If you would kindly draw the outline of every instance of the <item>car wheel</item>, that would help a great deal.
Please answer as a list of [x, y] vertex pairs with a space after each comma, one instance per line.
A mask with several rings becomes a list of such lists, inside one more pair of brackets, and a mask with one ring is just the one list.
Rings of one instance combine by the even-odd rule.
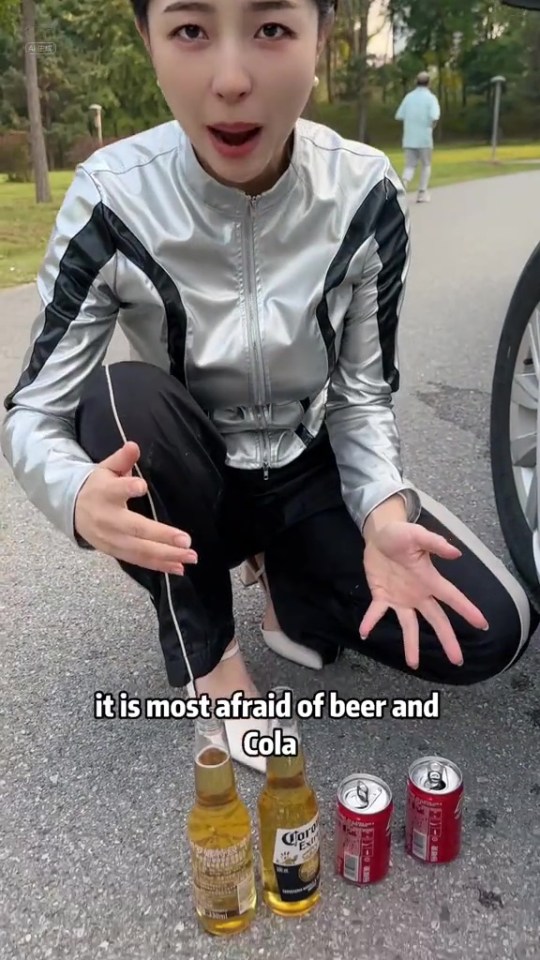
[[537, 451], [540, 368], [540, 244], [526, 265], [515, 290], [505, 319], [497, 352], [492, 391], [490, 436], [491, 464], [495, 498], [502, 531], [512, 559], [536, 606], [540, 608], [540, 588], [533, 550], [533, 536], [538, 534], [538, 462]]

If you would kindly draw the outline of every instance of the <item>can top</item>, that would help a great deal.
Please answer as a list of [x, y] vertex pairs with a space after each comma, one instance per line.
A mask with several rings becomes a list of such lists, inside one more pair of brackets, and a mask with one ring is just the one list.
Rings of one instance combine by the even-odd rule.
[[341, 782], [338, 791], [338, 801], [347, 809], [358, 814], [371, 814], [380, 812], [386, 809], [392, 801], [392, 794], [389, 786], [378, 777], [368, 774], [355, 773], [348, 776]]
[[455, 763], [440, 757], [424, 757], [414, 762], [409, 769], [409, 777], [413, 784], [425, 792], [435, 794], [445, 794], [452, 793], [462, 785], [463, 780], [461, 772]]

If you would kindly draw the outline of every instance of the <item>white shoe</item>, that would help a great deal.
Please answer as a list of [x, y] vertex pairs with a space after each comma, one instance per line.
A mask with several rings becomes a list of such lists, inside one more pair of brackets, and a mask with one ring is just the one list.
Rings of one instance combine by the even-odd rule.
[[419, 191], [417, 197], [417, 203], [427, 203], [431, 202], [431, 198], [430, 194], [426, 191]]
[[[273, 631], [265, 630], [261, 625], [260, 629], [264, 640], [268, 647], [278, 655], [302, 666], [321, 671], [324, 665], [322, 656], [310, 648], [293, 641], [281, 631]], [[257, 567], [253, 559], [247, 559], [242, 565], [240, 572], [240, 578], [245, 588], [258, 582], [262, 587], [268, 599], [268, 585], [266, 579], [264, 566]]]
[[272, 631], [264, 630], [261, 625], [261, 633], [266, 644], [273, 652], [282, 657], [302, 666], [315, 670], [322, 670], [324, 665], [321, 655], [311, 649], [293, 641], [281, 631]]
[[[266, 758], [262, 756], [249, 756], [244, 752], [242, 744], [244, 735], [249, 731], [257, 730], [261, 736], [268, 734], [268, 720], [261, 718], [240, 718], [236, 719], [225, 719], [224, 721], [231, 758], [236, 761], [254, 769], [262, 773], [266, 773]], [[220, 662], [227, 660], [238, 654], [240, 649], [236, 641], [233, 646], [223, 654]], [[188, 698], [198, 698], [194, 682], [187, 682], [185, 689]]]

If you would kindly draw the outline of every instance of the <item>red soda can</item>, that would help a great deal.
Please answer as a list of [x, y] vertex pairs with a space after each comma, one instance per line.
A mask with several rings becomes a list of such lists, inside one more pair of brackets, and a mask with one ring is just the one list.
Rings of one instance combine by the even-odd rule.
[[416, 858], [427, 863], [447, 863], [458, 857], [461, 848], [462, 810], [464, 791], [462, 773], [454, 762], [438, 757], [425, 757], [414, 762], [409, 769], [407, 789], [406, 816], [406, 852]]
[[385, 782], [375, 776], [362, 774], [351, 774], [343, 780], [338, 788], [336, 822], [336, 874], [357, 885], [375, 883], [385, 878], [389, 870], [390, 858], [393, 803], [391, 790]]

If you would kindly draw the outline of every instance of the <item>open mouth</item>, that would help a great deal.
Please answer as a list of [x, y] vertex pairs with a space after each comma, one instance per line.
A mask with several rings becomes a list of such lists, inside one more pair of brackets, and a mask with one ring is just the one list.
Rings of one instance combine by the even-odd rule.
[[216, 138], [222, 142], [230, 146], [241, 146], [254, 139], [261, 129], [260, 127], [255, 127], [242, 131], [233, 132], [229, 131], [225, 131], [215, 127], [211, 127], [209, 128]]

